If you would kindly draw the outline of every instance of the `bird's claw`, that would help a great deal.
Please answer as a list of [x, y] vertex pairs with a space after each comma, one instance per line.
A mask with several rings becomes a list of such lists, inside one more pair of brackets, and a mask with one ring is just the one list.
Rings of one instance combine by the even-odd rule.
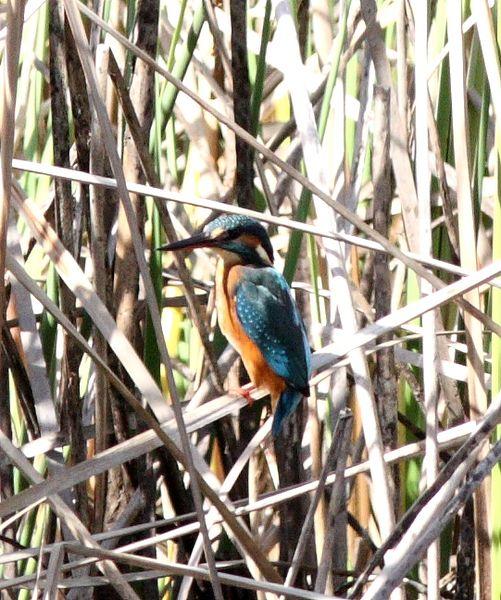
[[236, 388], [235, 393], [245, 398], [251, 407], [254, 401], [254, 400], [251, 395], [252, 392], [257, 388], [253, 385], [250, 386], [245, 388], [240, 387]]

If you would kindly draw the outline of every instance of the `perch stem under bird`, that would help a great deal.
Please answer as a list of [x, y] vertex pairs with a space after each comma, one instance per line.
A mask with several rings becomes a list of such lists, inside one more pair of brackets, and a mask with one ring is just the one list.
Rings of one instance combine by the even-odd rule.
[[280, 432], [285, 419], [289, 417], [299, 405], [303, 397], [309, 395], [309, 380], [311, 372], [311, 353], [304, 324], [285, 279], [273, 266], [273, 249], [266, 230], [258, 221], [242, 215], [224, 215], [209, 223], [204, 230], [190, 238], [163, 246], [158, 250], [191, 250], [195, 248], [210, 248], [219, 255], [216, 276], [216, 304], [219, 325], [222, 332], [239, 353], [252, 382], [257, 387], [261, 387], [270, 392], [274, 414], [272, 430], [274, 437]]

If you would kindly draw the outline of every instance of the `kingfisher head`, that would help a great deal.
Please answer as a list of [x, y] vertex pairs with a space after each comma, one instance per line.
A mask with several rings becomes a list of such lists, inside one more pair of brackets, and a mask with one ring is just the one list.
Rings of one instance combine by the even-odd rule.
[[205, 247], [214, 249], [225, 261], [230, 263], [252, 265], [262, 267], [273, 265], [273, 249], [267, 233], [263, 226], [257, 221], [249, 217], [241, 215], [223, 215], [210, 222], [201, 232], [187, 239], [178, 241], [161, 247], [159, 250], [178, 250], [183, 249], [188, 250]]

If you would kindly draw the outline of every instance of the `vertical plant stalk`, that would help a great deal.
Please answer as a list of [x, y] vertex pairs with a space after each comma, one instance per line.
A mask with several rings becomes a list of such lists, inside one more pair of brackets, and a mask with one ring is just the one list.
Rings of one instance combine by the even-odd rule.
[[[137, 349], [138, 340], [134, 340], [137, 333], [137, 319], [136, 315], [139, 286], [139, 267], [134, 252], [134, 244], [125, 207], [122, 203], [119, 208], [115, 265], [114, 300], [117, 325]], [[136, 61], [130, 88], [131, 101], [137, 108], [137, 114], [142, 136], [148, 138], [152, 120], [153, 88], [153, 74], [150, 68], [141, 61]], [[144, 180], [140, 162], [129, 127], [126, 124], [124, 133], [123, 164], [124, 175], [127, 180], [143, 184]], [[138, 37], [136, 44], [150, 55], [156, 51], [156, 30], [159, 10], [150, 5], [149, 10], [153, 10], [152, 22], [147, 23], [143, 22], [144, 15], [141, 7], [149, 3], [141, 1], [138, 6], [137, 20], [142, 26], [138, 27]], [[144, 234], [145, 204], [143, 197], [130, 193], [130, 199], [142, 238]], [[154, 37], [154, 44], [149, 38]]]
[[[310, 433], [311, 474], [311, 478], [320, 479], [322, 470], [323, 438], [321, 424], [318, 413], [318, 406], [317, 391], [314, 385], [310, 389], [310, 397], [308, 400], [308, 425]], [[325, 496], [322, 495], [317, 504], [314, 514], [314, 537], [316, 556], [320, 555], [326, 531], [327, 506]], [[289, 569], [287, 575], [287, 579], [292, 576]], [[325, 465], [327, 461], [327, 457], [325, 457]], [[289, 585], [293, 585], [294, 581], [293, 582]]]
[[[487, 77], [489, 81], [493, 112], [496, 118], [496, 126], [498, 131], [501, 126], [499, 120], [501, 117], [501, 67], [499, 53], [499, 48], [494, 29], [494, 25], [491, 11], [486, 0], [472, 0], [471, 7], [473, 15], [476, 19], [476, 23]], [[498, 8], [498, 21], [499, 19], [499, 6]]]
[[[468, 132], [465, 69], [465, 62], [462, 31], [462, 5], [454, 0], [447, 0], [447, 24], [450, 53], [452, 116], [455, 164], [456, 168], [460, 257], [462, 267], [475, 271], [478, 269], [473, 201], [471, 190], [470, 157], [468, 153]], [[481, 323], [465, 312], [464, 317], [466, 332], [468, 379], [468, 395], [471, 418], [477, 418], [485, 413], [487, 406], [485, 383], [483, 375], [484, 354]], [[474, 495], [476, 536], [477, 585], [479, 600], [491, 600], [491, 574], [488, 511], [488, 482], [484, 481]], [[479, 310], [481, 306], [479, 290], [476, 288], [464, 296], [466, 300]]]
[[[390, 148], [390, 112], [391, 92], [387, 87], [374, 86], [374, 121], [372, 166], [373, 194], [373, 228], [385, 237], [389, 236], [392, 194]], [[394, 353], [393, 347], [389, 346], [377, 351], [374, 390], [380, 421], [383, 446], [386, 452], [397, 447], [398, 401]], [[380, 252], [374, 252], [374, 300], [375, 318], [380, 319], [389, 313], [391, 308], [391, 282], [387, 255]], [[399, 468], [392, 468], [393, 507], [397, 512], [399, 504]], [[380, 342], [389, 341], [394, 337], [391, 333], [381, 337]]]
[[[96, 292], [105, 305], [109, 306], [109, 297], [108, 273], [106, 257], [107, 245], [107, 233], [105, 229], [105, 209], [106, 199], [105, 190], [98, 186], [91, 186], [89, 213], [90, 248], [93, 270], [93, 282]], [[102, 370], [97, 369], [95, 375], [95, 390], [94, 394], [95, 416], [95, 451], [97, 455], [107, 448], [107, 434], [109, 394], [108, 381]], [[92, 140], [90, 159], [90, 172], [99, 175], [105, 175], [105, 167], [106, 161], [105, 154], [96, 114], [94, 112], [91, 124]], [[108, 477], [106, 472], [96, 477], [94, 496], [94, 531], [103, 530], [105, 514], [106, 493]], [[106, 97], [106, 86], [109, 51], [107, 47], [99, 44], [96, 49], [96, 72], [98, 86], [102, 97]], [[96, 352], [103, 360], [107, 361], [107, 343], [97, 327], [93, 327], [93, 345]]]
[[[246, 1], [238, 0], [230, 0], [231, 36], [231, 57], [233, 88], [233, 109], [235, 122], [247, 131], [251, 132], [251, 98], [248, 67], [247, 48], [247, 42]], [[254, 150], [243, 140], [237, 136], [235, 141], [236, 161], [235, 184], [235, 191], [237, 202], [242, 207], [254, 209], [255, 205], [253, 193], [253, 180], [254, 176], [253, 157]]]
[[[452, 199], [445, 173], [445, 168], [440, 146], [440, 138], [430, 97], [428, 95], [428, 127], [429, 143], [434, 154], [439, 187], [442, 198], [442, 212], [449, 239], [450, 244], [457, 257], [459, 257], [459, 248], [456, 211], [456, 206], [452, 204]], [[446, 377], [440, 372], [438, 376], [442, 392], [445, 396], [451, 422], [461, 422], [464, 418], [464, 411], [461, 402], [456, 382]], [[443, 360], [449, 360], [449, 349], [446, 338], [442, 336], [437, 336], [435, 341], [439, 358]], [[435, 311], [435, 331], [441, 331], [445, 329], [441, 311]], [[410, 33], [415, 35], [415, 25], [411, 12], [408, 16]], [[448, 115], [442, 116], [444, 102], [441, 102], [438, 107], [441, 121], [448, 120]]]
[[[432, 250], [431, 205], [430, 189], [431, 179], [429, 166], [428, 117], [429, 94], [428, 89], [428, 0], [414, 2], [415, 32], [415, 87], [416, 175], [416, 185], [418, 196], [419, 218], [419, 238], [421, 255], [429, 256]], [[422, 316], [423, 338], [423, 381], [426, 427], [426, 447], [423, 465], [427, 489], [432, 485], [438, 473], [438, 460], [437, 432], [438, 424], [437, 411], [439, 391], [438, 381], [437, 346], [435, 331], [436, 319], [435, 311], [429, 311]], [[427, 592], [429, 600], [440, 600], [440, 547], [438, 541], [434, 541], [427, 550], [426, 573]], [[433, 292], [433, 287], [429, 282], [420, 278], [420, 291], [423, 296]]]
[[[349, 452], [349, 448], [352, 428], [351, 416], [343, 411], [340, 415], [338, 423], [336, 425], [336, 435], [333, 440], [333, 446], [336, 445], [337, 454], [336, 471], [336, 476], [334, 484], [331, 491], [331, 495], [329, 503], [327, 525], [323, 548], [319, 562], [317, 577], [315, 583], [315, 592], [321, 593], [325, 593], [328, 582], [330, 569], [332, 564], [336, 530], [335, 525], [335, 520], [340, 514], [344, 506], [346, 500], [345, 495], [345, 482], [344, 473]], [[321, 474], [325, 479], [327, 475], [325, 467]], [[341, 424], [339, 430], [338, 432], [338, 424]], [[326, 461], [326, 467], [330, 463]]]
[[0, 148], [0, 168], [1, 172], [0, 191], [0, 331], [4, 328], [6, 305], [5, 272], [5, 261], [11, 192], [12, 162], [14, 147], [15, 123], [15, 112], [17, 85], [17, 74], [23, 23], [25, 0], [7, 0], [6, 13], [7, 33], [3, 58], [3, 70], [1, 74], [0, 121], [2, 128], [2, 138]]
[[[492, 534], [491, 565], [501, 565], [501, 505], [499, 501], [501, 494], [501, 463], [500, 462], [493, 468], [491, 486]], [[496, 185], [496, 191], [494, 205], [493, 228], [492, 232], [493, 240], [501, 240], [501, 117], [500, 113], [496, 113], [496, 157], [494, 173]], [[492, 399], [499, 395], [501, 388], [501, 337], [491, 334], [492, 381]], [[501, 11], [498, 5], [496, 17], [496, 33], [494, 39], [495, 50], [494, 55], [498, 59], [497, 64], [493, 67], [497, 73], [496, 78], [501, 79], [501, 69], [499, 65], [499, 58], [497, 50], [501, 44]], [[501, 291], [497, 289], [492, 289], [492, 318], [501, 322]], [[495, 567], [492, 571], [492, 597], [501, 596], [501, 570]], [[492, 249], [493, 262], [501, 259], [501, 245], [493, 242]], [[495, 429], [495, 437], [497, 441], [501, 440], [501, 423]]]
[[[66, 66], [74, 127], [75, 145], [78, 165], [80, 170], [88, 172], [90, 168], [91, 115], [84, 74], [71, 30], [65, 19], [65, 52]], [[84, 215], [88, 213], [89, 199], [89, 187], [85, 185], [80, 185], [79, 194], [79, 204]], [[78, 248], [82, 240], [78, 240]], [[79, 232], [82, 233], [82, 227]]]
[[[501, 462], [493, 469], [492, 480], [491, 496], [492, 518], [492, 545], [491, 558], [493, 566], [501, 564], [501, 506], [499, 502], [501, 495]], [[495, 171], [496, 191], [493, 224], [493, 240], [501, 240], [501, 123], [499, 114], [496, 114], [496, 156]], [[491, 338], [492, 372], [492, 399], [500, 394], [501, 386], [501, 337], [493, 334]], [[501, 291], [493, 288], [492, 295], [492, 318], [501, 322]], [[493, 598], [501, 594], [501, 570], [494, 568], [492, 572], [492, 592]], [[498, 6], [496, 27], [497, 41], [497, 48], [501, 43], [501, 11]], [[501, 260], [501, 244], [493, 244], [493, 260]], [[495, 438], [501, 441], [501, 423], [495, 430]]]
[[[119, 206], [114, 278], [113, 300], [117, 325], [139, 353], [142, 342], [137, 324], [137, 317], [140, 268], [134, 250], [133, 233], [129, 223], [128, 207], [122, 202]], [[136, 60], [131, 78], [130, 91], [132, 103], [136, 105], [141, 136], [148, 140], [153, 116], [153, 72], [144, 62]], [[136, 5], [137, 35], [136, 45], [151, 56], [156, 53], [158, 18], [158, 3], [142, 0]], [[128, 124], [125, 122], [123, 137], [123, 153], [122, 162], [125, 179], [139, 183], [144, 183], [144, 177], [139, 156]], [[133, 482], [123, 481], [126, 503], [129, 501], [141, 478], [140, 473], [146, 470], [145, 457], [135, 462], [130, 474]], [[145, 206], [145, 198], [139, 195], [130, 193], [130, 201], [141, 238], [144, 238]], [[112, 400], [115, 429], [121, 423], [122, 435], [127, 435], [127, 407], [115, 396]], [[157, 302], [156, 293], [152, 300]]]
[[[305, 402], [301, 402], [292, 418], [285, 422], [280, 434], [274, 440], [274, 449], [278, 474], [279, 488], [285, 488], [298, 484], [305, 479], [305, 471], [303, 467], [301, 442], [303, 435], [303, 410]], [[294, 548], [299, 539], [307, 510], [303, 497], [297, 497], [290, 500], [279, 507], [280, 525], [279, 539], [280, 543], [280, 561], [288, 564], [293, 560]], [[312, 542], [308, 540], [309, 547], [308, 551], [313, 550]]]
[[[69, 122], [66, 101], [66, 92], [68, 88], [64, 44], [64, 12], [61, 4], [55, 0], [50, 0], [49, 5], [50, 93], [54, 156], [54, 163], [58, 166], [70, 168], [70, 145]], [[83, 401], [80, 396], [79, 369], [82, 354], [71, 338], [63, 332], [63, 352], [61, 364], [60, 394], [61, 398], [61, 426], [68, 434], [71, 451], [70, 462], [74, 465], [86, 459], [86, 445], [82, 427], [82, 415]], [[77, 248], [75, 242], [75, 204], [71, 188], [71, 182], [54, 181], [54, 205], [56, 220], [56, 231], [66, 249], [76, 257]], [[85, 483], [76, 486], [74, 499], [76, 511], [84, 524], [89, 525], [89, 510]], [[61, 308], [71, 321], [75, 323], [74, 311], [75, 305], [75, 298], [65, 284], [61, 282], [59, 289]]]
[[[491, 555], [492, 565], [501, 565], [501, 508], [499, 500], [501, 496], [501, 463], [495, 467], [492, 476], [491, 503], [492, 515], [492, 544]], [[499, 123], [496, 135], [497, 156], [496, 157], [495, 176], [497, 187], [497, 199], [495, 196], [495, 204], [493, 226], [493, 240], [501, 240], [501, 127]], [[491, 339], [492, 367], [492, 396], [499, 394], [501, 387], [501, 338], [492, 333]], [[501, 321], [501, 290], [492, 288], [492, 317]], [[495, 567], [492, 571], [492, 596], [501, 595], [501, 571]], [[493, 260], [501, 260], [501, 248], [499, 244], [493, 244]], [[501, 440], [501, 425], [498, 425], [495, 436], [497, 440]], [[501, 13], [498, 17], [501, 27]]]
[[407, 56], [406, 27], [406, 0], [397, 0], [396, 38], [397, 58], [397, 87], [398, 109], [403, 124], [406, 125], [408, 121], [407, 113], [408, 109], [408, 104], [407, 81], [408, 77]]
[[[390, 144], [390, 108], [391, 96], [389, 88], [374, 86], [374, 121], [372, 170], [373, 190], [373, 220], [375, 230], [387, 237], [389, 233], [391, 202], [392, 197], [391, 180], [391, 165], [389, 156]], [[396, 448], [397, 422], [397, 400], [394, 357], [392, 347], [387, 347], [378, 351], [376, 362], [375, 394], [377, 399], [381, 425], [383, 443], [386, 450]], [[387, 255], [377, 251], [374, 256], [374, 296], [375, 318], [379, 319], [388, 314], [391, 306], [391, 286]], [[390, 335], [381, 338], [381, 342], [389, 340], [394, 336]]]
[[[54, 141], [54, 163], [58, 166], [70, 168], [70, 140], [68, 114], [66, 102], [66, 92], [68, 88], [68, 80], [66, 70], [64, 43], [64, 13], [61, 4], [56, 0], [49, 0], [49, 37], [50, 59], [50, 91], [52, 126]], [[74, 238], [75, 209], [71, 188], [71, 181], [54, 180], [58, 234], [65, 247], [76, 257]], [[61, 288], [63, 311], [71, 310], [73, 299], [67, 289]]]
[[255, 136], [258, 134], [259, 124], [260, 110], [264, 87], [264, 83], [266, 67], [266, 52], [268, 45], [270, 35], [271, 23], [271, 0], [266, 0], [262, 29], [262, 33], [258, 61], [254, 83], [252, 87], [251, 108], [251, 126], [250, 133]]
[[443, 206], [443, 214], [449, 238], [450, 243], [456, 256], [459, 257], [459, 238], [457, 222], [457, 218], [454, 211], [455, 205], [451, 196], [451, 191], [447, 183], [447, 179], [445, 169], [445, 163], [441, 151], [439, 134], [431, 100], [429, 97], [428, 108], [428, 121], [430, 144], [434, 157], [437, 178]]
[[473, 498], [470, 498], [456, 519], [455, 528], [455, 534], [457, 537], [456, 560], [457, 577], [456, 578], [456, 589], [455, 594], [457, 598], [462, 598], [467, 599], [476, 597], [475, 587], [476, 583], [475, 554], [475, 530], [474, 507]]
[[391, 115], [391, 155], [397, 190], [402, 204], [402, 214], [409, 247], [412, 252], [418, 252], [419, 245], [418, 240], [418, 230], [417, 199], [412, 170], [407, 149], [407, 139], [406, 124], [402, 121], [398, 106], [397, 94], [393, 86], [389, 63], [387, 58], [382, 29], [376, 18], [377, 10], [375, 0], [361, 0], [361, 13], [366, 25], [366, 39], [374, 65], [378, 84], [391, 88], [391, 101], [390, 105]]
[[[473, 272], [479, 268], [477, 259], [473, 204], [471, 189], [470, 159], [467, 146], [468, 136], [465, 85], [465, 64], [462, 33], [461, 29], [462, 19], [461, 5], [448, 0], [448, 22], [451, 74], [453, 103], [452, 101], [452, 119], [457, 180], [458, 214], [459, 222], [461, 265]], [[482, 329], [469, 315], [465, 314], [465, 323], [467, 331], [469, 372], [468, 381], [470, 400], [471, 417], [476, 418], [484, 413], [486, 408], [485, 382], [481, 376], [483, 369]], [[477, 288], [464, 296], [475, 306], [480, 309], [480, 296]]]
[[[10, 397], [11, 387], [9, 379], [9, 374], [8, 361], [2, 356], [0, 359], [0, 380], [6, 383], [0, 387], [0, 430], [5, 434], [8, 439], [12, 439], [12, 416], [10, 404]], [[0, 461], [0, 503], [7, 500], [13, 496], [15, 492], [14, 483], [14, 473], [10, 464], [6, 461]], [[2, 534], [12, 539], [15, 539], [17, 529], [15, 523], [6, 524], [2, 519]], [[3, 578], [10, 579], [16, 577], [16, 563], [13, 562], [3, 566], [5, 567], [2, 574]], [[5, 554], [15, 550], [15, 546], [4, 541], [2, 545], [2, 550]], [[9, 306], [6, 317], [9, 318]]]
[[[310, 180], [321, 190], [326, 191], [326, 170], [319, 141], [312, 107], [304, 84], [303, 69], [293, 20], [287, 3], [274, 0], [273, 4], [277, 21], [277, 27], [274, 39], [277, 47], [281, 50], [280, 67], [291, 96], [294, 112], [303, 149], [303, 154]], [[395, 520], [386, 467], [383, 457], [383, 448], [367, 362], [363, 352], [359, 349], [348, 353], [355, 381], [357, 398], [363, 417], [364, 434], [370, 459], [372, 482], [379, 501], [373, 505], [381, 535], [384, 539], [389, 536], [395, 524]], [[338, 304], [343, 329], [346, 336], [353, 336], [358, 328], [350, 289], [344, 264], [344, 253], [340, 243], [330, 240], [325, 240], [326, 254], [334, 297], [343, 299]], [[334, 213], [325, 203], [314, 197], [315, 207], [318, 219], [336, 231], [337, 227]]]

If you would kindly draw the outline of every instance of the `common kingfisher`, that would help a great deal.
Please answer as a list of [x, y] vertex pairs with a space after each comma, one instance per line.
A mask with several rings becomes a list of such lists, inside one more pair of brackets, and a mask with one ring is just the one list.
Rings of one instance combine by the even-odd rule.
[[176, 250], [206, 247], [214, 250], [219, 256], [216, 274], [216, 305], [220, 330], [239, 353], [254, 386], [264, 388], [270, 393], [274, 412], [272, 431], [274, 437], [278, 435], [285, 419], [289, 417], [301, 402], [303, 396], [309, 396], [309, 381], [311, 370], [311, 353], [304, 324], [285, 279], [273, 266], [273, 249], [266, 230], [259, 222], [249, 217], [240, 215], [224, 215], [213, 220], [199, 233], [190, 238], [162, 246], [159, 250]]

